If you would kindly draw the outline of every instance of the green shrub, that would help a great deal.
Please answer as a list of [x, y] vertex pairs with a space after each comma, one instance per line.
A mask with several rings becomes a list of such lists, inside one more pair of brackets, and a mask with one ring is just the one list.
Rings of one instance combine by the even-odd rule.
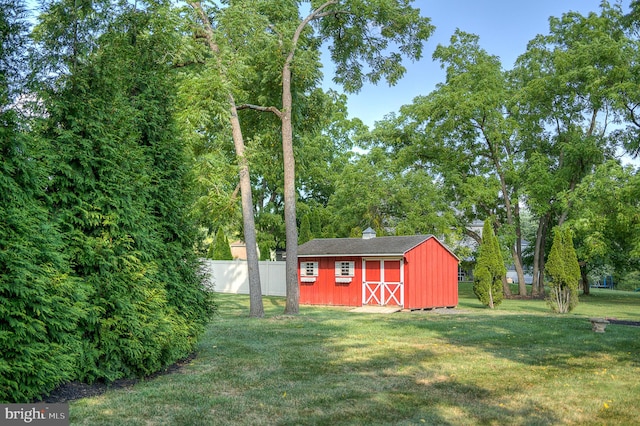
[[581, 276], [580, 269], [573, 243], [570, 228], [554, 228], [554, 237], [550, 253], [545, 266], [545, 271], [550, 279], [549, 288], [549, 296], [547, 300], [553, 311], [560, 313], [566, 313], [571, 311], [578, 303], [578, 287]]
[[311, 231], [311, 227], [308, 213], [307, 215], [303, 216], [301, 220], [299, 235], [298, 240], [298, 244], [302, 244], [311, 240], [314, 238]]
[[473, 289], [476, 296], [483, 304], [492, 308], [499, 305], [503, 299], [503, 294], [502, 279], [506, 273], [506, 269], [502, 257], [497, 237], [495, 235], [492, 227], [490, 217], [484, 223], [482, 238], [482, 243], [479, 249], [479, 253], [473, 273], [474, 277], [474, 282]]
[[191, 353], [212, 311], [210, 296], [202, 283], [194, 250], [196, 229], [187, 217], [191, 201], [190, 178], [181, 139], [173, 118], [173, 85], [166, 61], [166, 39], [171, 31], [162, 19], [152, 20], [145, 12], [132, 11], [112, 20], [107, 31], [96, 40], [99, 46], [71, 68], [73, 76], [58, 83], [60, 88], [46, 94], [48, 116], [42, 134], [52, 145], [55, 164], [49, 183], [51, 198], [50, 206], [64, 235], [73, 275], [90, 289], [88, 314], [80, 321], [79, 329], [83, 337], [81, 357], [77, 364], [79, 379], [91, 382], [95, 380], [111, 381], [122, 377], [145, 376]]
[[219, 260], [233, 260], [233, 258], [228, 240], [223, 232], [222, 228], [219, 228], [216, 234], [213, 250], [213, 255], [212, 259]]
[[640, 288], [640, 271], [632, 271], [623, 276], [621, 280], [615, 284], [615, 288], [618, 290], [630, 291], [634, 291]]

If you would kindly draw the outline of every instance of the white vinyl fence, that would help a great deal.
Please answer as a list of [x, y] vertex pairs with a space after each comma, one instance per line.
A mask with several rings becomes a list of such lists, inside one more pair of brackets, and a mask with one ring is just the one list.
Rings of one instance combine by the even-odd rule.
[[[223, 261], [218, 260], [202, 259], [204, 270], [207, 277], [207, 286], [216, 292], [240, 294], [249, 294], [248, 269], [247, 262], [243, 260]], [[286, 274], [285, 269], [286, 262], [282, 261], [259, 261], [259, 267], [262, 295], [269, 296], [286, 296]]]

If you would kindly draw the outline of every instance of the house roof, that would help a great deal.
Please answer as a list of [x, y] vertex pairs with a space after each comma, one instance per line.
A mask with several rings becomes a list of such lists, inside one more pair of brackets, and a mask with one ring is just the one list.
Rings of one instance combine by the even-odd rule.
[[369, 239], [351, 238], [314, 239], [303, 244], [298, 247], [298, 257], [317, 257], [340, 256], [401, 256], [415, 247], [432, 238], [436, 239], [445, 249], [455, 256], [451, 251], [432, 235], [415, 235], [413, 236], [398, 236], [378, 237]]

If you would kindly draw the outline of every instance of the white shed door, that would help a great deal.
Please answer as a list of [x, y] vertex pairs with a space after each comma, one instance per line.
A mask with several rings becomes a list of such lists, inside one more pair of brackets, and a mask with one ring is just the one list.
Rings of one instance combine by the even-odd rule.
[[363, 305], [371, 304], [374, 305], [392, 305], [404, 307], [403, 264], [403, 259], [369, 259], [363, 261]]

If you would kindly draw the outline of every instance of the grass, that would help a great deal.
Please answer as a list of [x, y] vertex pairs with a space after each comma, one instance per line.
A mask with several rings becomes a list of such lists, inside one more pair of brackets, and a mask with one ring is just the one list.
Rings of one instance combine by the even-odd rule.
[[283, 316], [284, 298], [264, 297], [266, 317], [260, 320], [248, 318], [248, 296], [217, 294], [218, 311], [200, 344], [198, 356], [180, 372], [137, 383], [133, 388], [110, 391], [102, 396], [71, 402], [71, 425], [334, 425], [417, 424], [474, 425], [639, 424], [640, 420], [640, 327], [610, 324], [604, 334], [593, 333], [588, 318], [597, 315], [640, 321], [640, 294], [599, 290], [584, 298], [574, 312], [564, 315], [552, 314], [543, 300], [507, 300], [496, 310], [486, 309], [474, 298], [469, 285], [462, 285], [457, 313], [403, 312], [387, 315], [349, 313], [347, 308], [302, 306], [298, 317]]

